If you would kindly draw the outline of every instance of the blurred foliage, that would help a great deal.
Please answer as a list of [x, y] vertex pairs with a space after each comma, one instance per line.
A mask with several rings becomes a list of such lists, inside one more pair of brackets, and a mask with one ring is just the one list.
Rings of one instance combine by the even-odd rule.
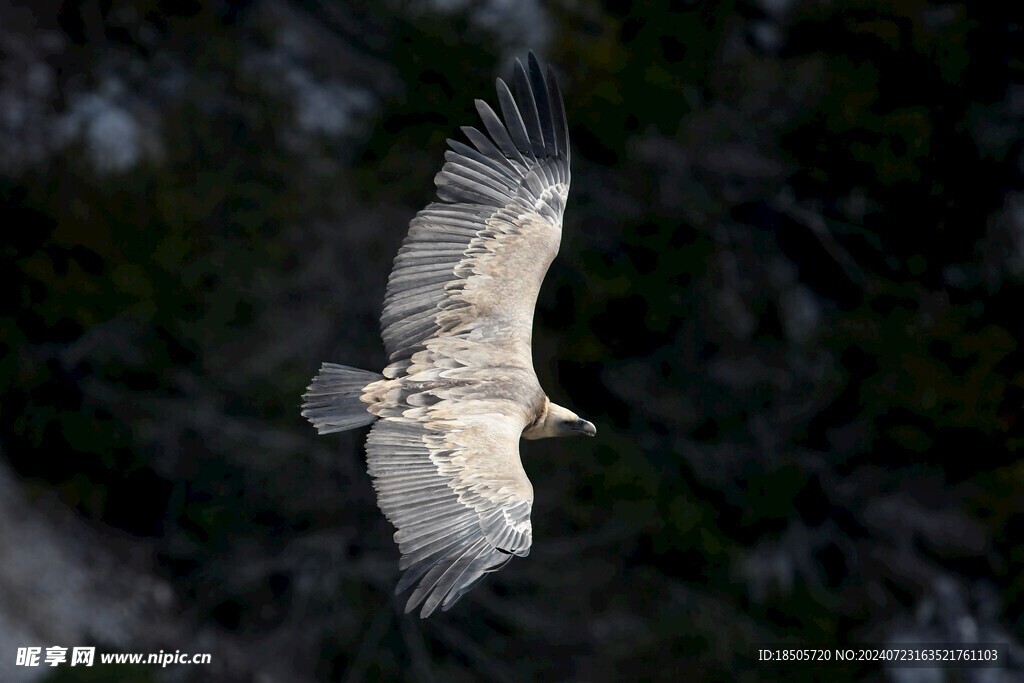
[[[11, 229], [0, 262], [12, 278], [0, 320], [1, 431], [5, 456], [31, 489], [54, 491], [83, 517], [146, 542], [191, 621], [259, 642], [259, 635], [277, 638], [303, 677], [350, 680], [583, 680], [758, 680], [752, 660], [757, 643], [787, 641], [818, 646], [884, 640], [902, 627], [927, 640], [957, 641], [956, 620], [969, 616], [990, 639], [1018, 643], [1024, 628], [1021, 528], [1024, 367], [1017, 345], [1024, 264], [1024, 212], [1020, 207], [1024, 130], [1024, 42], [1010, 6], [908, 2], [555, 3], [547, 8], [551, 40], [545, 55], [559, 73], [573, 138], [573, 182], [561, 251], [538, 302], [535, 355], [538, 374], [551, 395], [600, 425], [595, 442], [523, 444], [524, 462], [537, 490], [535, 552], [487, 581], [452, 612], [424, 624], [391, 608], [397, 554], [362, 469], [359, 436], [316, 440], [296, 409], [305, 383], [323, 359], [375, 368], [384, 362], [375, 326], [388, 270], [410, 216], [430, 199], [446, 138], [475, 121], [473, 98], [493, 99], [492, 80], [523, 47], [473, 13], [391, 3], [194, 3], [172, 14], [166, 3], [64, 3], [55, 26], [68, 43], [56, 65], [67, 110], [75, 94], [113, 76], [122, 82], [125, 109], [157, 109], [156, 149], [129, 170], [98, 172], [84, 142], [0, 179], [0, 198]], [[338, 136], [304, 131], [296, 104], [300, 71], [317, 83], [340, 83], [373, 99]], [[930, 621], [923, 617], [948, 579], [967, 597]], [[835, 683], [880, 677], [878, 669], [830, 671]]]

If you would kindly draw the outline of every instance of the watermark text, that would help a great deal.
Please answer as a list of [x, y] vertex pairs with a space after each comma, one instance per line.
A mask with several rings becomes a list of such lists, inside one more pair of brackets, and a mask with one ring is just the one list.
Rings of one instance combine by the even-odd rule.
[[136, 665], [154, 665], [164, 667], [177, 664], [191, 665], [200, 664], [210, 664], [212, 660], [210, 653], [184, 653], [179, 650], [172, 652], [140, 653], [100, 652], [97, 657], [96, 647], [75, 646], [69, 647], [54, 645], [50, 646], [29, 646], [16, 648], [15, 665], [29, 667], [50, 666], [90, 667], [97, 664], [106, 665], [131, 664]]

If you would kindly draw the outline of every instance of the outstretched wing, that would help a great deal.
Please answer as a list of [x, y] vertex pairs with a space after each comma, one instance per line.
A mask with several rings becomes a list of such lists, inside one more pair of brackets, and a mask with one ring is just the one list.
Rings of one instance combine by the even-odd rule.
[[398, 530], [394, 536], [402, 554], [400, 566], [405, 572], [396, 590], [397, 594], [418, 583], [406, 604], [407, 613], [422, 603], [421, 617], [429, 616], [439, 605], [446, 611], [488, 573], [503, 567], [514, 555], [527, 556], [532, 540], [530, 514], [534, 491], [520, 463], [518, 444], [526, 419], [525, 412], [509, 399], [469, 399], [458, 395], [463, 392], [480, 392], [471, 384], [458, 384], [450, 389], [430, 392], [435, 404], [419, 410], [410, 410], [411, 404], [420, 403], [415, 394], [405, 394], [372, 429], [367, 440], [367, 461], [380, 508]]
[[389, 279], [381, 322], [383, 339], [392, 366], [384, 373], [391, 378], [401, 373], [428, 337], [461, 336], [479, 341], [511, 343], [528, 358], [534, 308], [542, 280], [560, 245], [562, 215], [570, 183], [568, 130], [561, 96], [550, 68], [546, 79], [532, 52], [529, 57], [529, 73], [517, 60], [514, 81], [516, 99], [501, 78], [496, 81], [501, 117], [481, 99], [475, 103], [487, 134], [469, 126], [462, 129], [472, 146], [450, 139], [445, 164], [435, 178], [439, 200], [418, 213], [397, 256]]

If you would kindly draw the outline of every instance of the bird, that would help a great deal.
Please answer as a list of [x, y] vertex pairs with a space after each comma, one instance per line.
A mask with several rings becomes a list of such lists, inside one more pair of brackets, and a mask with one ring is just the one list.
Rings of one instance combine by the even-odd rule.
[[420, 617], [429, 617], [439, 606], [445, 612], [486, 576], [531, 551], [534, 489], [522, 466], [519, 440], [596, 434], [596, 425], [550, 400], [538, 381], [532, 358], [532, 323], [539, 289], [560, 245], [563, 215], [570, 184], [569, 133], [562, 96], [550, 66], [545, 72], [531, 51], [525, 68], [517, 58], [511, 88], [500, 78], [495, 80], [500, 115], [482, 99], [474, 102], [484, 129], [461, 127], [469, 144], [449, 139], [442, 170], [434, 177], [438, 198], [415, 215], [389, 275], [380, 323], [388, 364], [380, 373], [324, 362], [303, 396], [302, 413], [322, 435], [372, 424], [366, 440], [367, 467], [381, 511], [397, 530], [394, 535], [401, 554], [396, 596], [415, 586], [405, 605], [406, 614], [421, 606]]

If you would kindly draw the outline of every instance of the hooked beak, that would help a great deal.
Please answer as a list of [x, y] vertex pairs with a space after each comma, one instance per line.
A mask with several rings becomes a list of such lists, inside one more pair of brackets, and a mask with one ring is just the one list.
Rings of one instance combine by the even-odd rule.
[[591, 437], [596, 435], [596, 428], [594, 424], [588, 421], [581, 419], [579, 419], [572, 430]]

